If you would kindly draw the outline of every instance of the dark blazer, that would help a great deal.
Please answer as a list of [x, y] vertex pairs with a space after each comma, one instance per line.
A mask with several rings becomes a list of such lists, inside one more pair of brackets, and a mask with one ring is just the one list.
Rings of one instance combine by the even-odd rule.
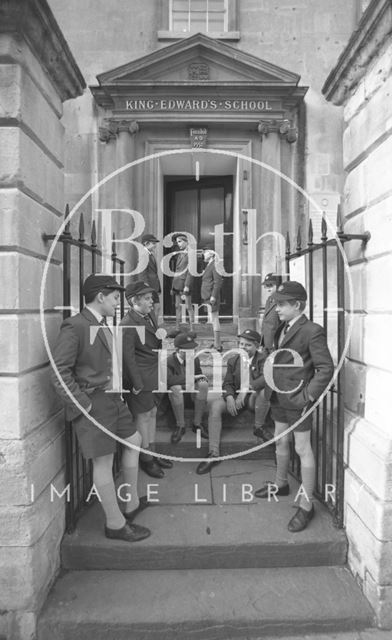
[[[236, 354], [228, 360], [226, 374], [223, 383], [223, 393], [224, 397], [230, 396], [235, 396], [239, 391], [241, 387], [241, 354]], [[263, 388], [265, 384], [263, 372], [263, 368], [266, 357], [266, 354], [256, 352], [250, 365], [250, 369], [249, 382], [253, 389], [253, 390], [258, 391]]]
[[157, 350], [161, 348], [162, 344], [161, 340], [156, 337], [155, 333], [158, 327], [155, 315], [152, 311], [149, 315], [151, 322], [146, 318], [144, 318], [133, 309], [131, 307], [121, 321], [119, 326], [136, 326], [145, 328], [145, 338], [144, 345], [141, 340], [136, 329], [130, 329], [123, 331], [123, 383], [124, 389], [141, 389], [147, 391], [158, 390], [158, 369], [159, 363]]
[[[62, 324], [53, 352], [53, 357], [57, 368], [66, 386], [83, 408], [87, 409], [91, 403], [90, 396], [95, 389], [103, 390], [111, 387], [112, 371], [112, 355], [110, 347], [112, 336], [109, 328], [100, 327], [94, 342], [90, 345], [90, 327], [99, 325], [95, 316], [85, 307], [82, 312], [65, 320]], [[73, 420], [81, 413], [64, 389], [53, 370], [51, 370], [51, 378], [57, 392], [64, 402], [67, 420]], [[105, 337], [105, 332], [109, 332], [107, 340]]]
[[[174, 353], [167, 357], [167, 387], [169, 388], [175, 385], [180, 385], [185, 388], [185, 367], [181, 365], [181, 364]], [[198, 357], [195, 357], [194, 364], [194, 372], [196, 376], [202, 374], [202, 371], [199, 359]]]
[[186, 250], [178, 253], [176, 257], [175, 272], [178, 272], [180, 274], [174, 276], [172, 282], [172, 290], [175, 292], [183, 292], [184, 287], [187, 286], [190, 292], [191, 291], [194, 278], [189, 272], [187, 268], [188, 266], [188, 253]]
[[262, 322], [261, 331], [262, 339], [261, 343], [268, 352], [274, 351], [274, 338], [276, 331], [280, 324], [280, 320], [276, 310], [276, 302], [272, 294], [267, 298], [265, 306], [264, 314]]
[[158, 268], [156, 259], [154, 255], [149, 252], [149, 261], [147, 266], [145, 270], [139, 274], [137, 279], [147, 283], [153, 288], [155, 292], [159, 294], [161, 291], [161, 286], [160, 281], [158, 275]]
[[200, 296], [203, 301], [208, 301], [212, 295], [216, 300], [220, 300], [220, 294], [222, 286], [223, 280], [222, 276], [218, 273], [216, 268], [215, 261], [213, 260], [207, 264], [202, 276], [201, 285]]
[[[273, 379], [276, 387], [284, 391], [294, 389], [299, 385], [298, 391], [289, 394], [277, 393], [278, 402], [283, 408], [292, 409], [302, 409], [312, 400], [316, 400], [322, 393], [332, 378], [334, 367], [331, 355], [329, 351], [325, 334], [321, 326], [309, 320], [303, 314], [290, 328], [284, 337], [280, 345], [278, 347], [279, 336], [284, 327], [284, 323], [281, 324], [275, 334], [274, 341], [274, 348], [279, 350], [274, 358]], [[292, 349], [302, 357], [303, 366], [283, 367], [277, 367], [276, 364], [293, 364], [293, 355], [286, 351], [279, 351], [283, 349]], [[266, 398], [270, 399], [273, 389], [266, 384]], [[271, 364], [272, 353], [269, 358]]]

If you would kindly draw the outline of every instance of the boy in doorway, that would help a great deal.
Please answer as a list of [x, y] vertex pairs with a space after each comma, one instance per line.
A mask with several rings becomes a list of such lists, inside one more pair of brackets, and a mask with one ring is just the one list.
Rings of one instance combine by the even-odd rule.
[[[172, 407], [176, 422], [176, 427], [171, 437], [171, 442], [176, 445], [182, 438], [185, 433], [185, 418], [184, 391], [186, 388], [186, 351], [195, 349], [198, 345], [194, 340], [195, 336], [194, 332], [185, 332], [177, 335], [174, 340], [174, 346], [176, 351], [167, 358], [167, 386], [170, 391], [169, 398]], [[208, 433], [202, 423], [203, 414], [207, 404], [208, 388], [208, 379], [203, 373], [201, 368], [199, 359], [195, 356], [194, 361], [194, 370], [195, 392], [191, 394], [194, 405], [194, 414], [192, 431], [195, 433], [200, 429], [201, 437], [208, 438]]]
[[176, 316], [176, 327], [179, 331], [182, 318], [182, 304], [185, 304], [189, 316], [190, 330], [192, 330], [194, 322], [194, 311], [192, 305], [191, 296], [193, 280], [193, 276], [189, 272], [188, 265], [189, 261], [188, 250], [188, 240], [185, 234], [177, 233], [174, 238], [179, 250], [176, 255], [175, 270], [176, 275], [172, 278], [171, 293], [174, 297]]
[[141, 242], [149, 254], [149, 259], [148, 264], [145, 270], [139, 274], [137, 279], [145, 283], [148, 283], [153, 290], [152, 295], [153, 295], [154, 311], [157, 321], [159, 317], [160, 308], [159, 295], [161, 292], [161, 285], [158, 274], [158, 267], [155, 255], [156, 246], [160, 242], [153, 234], [147, 233], [142, 236]]
[[288, 524], [289, 531], [298, 532], [306, 528], [315, 514], [312, 499], [315, 483], [315, 461], [311, 444], [312, 416], [302, 417], [325, 390], [333, 375], [334, 367], [323, 328], [319, 325], [307, 319], [303, 312], [306, 306], [307, 292], [299, 282], [287, 281], [279, 286], [275, 295], [277, 310], [281, 323], [275, 335], [274, 346], [278, 351], [269, 363], [272, 374], [267, 376], [267, 367], [265, 371], [266, 379], [266, 398], [270, 400], [272, 416], [275, 423], [276, 451], [276, 466], [275, 487], [269, 483], [255, 492], [256, 497], [269, 498], [274, 495], [289, 495], [288, 473], [290, 453], [289, 448], [289, 434], [281, 436], [291, 425], [296, 425], [293, 431], [295, 448], [301, 463], [302, 488], [298, 510]]
[[[279, 325], [280, 321], [276, 308], [276, 301], [274, 295], [278, 286], [281, 284], [281, 276], [273, 273], [267, 273], [262, 284], [266, 288], [268, 295], [265, 305], [264, 312], [261, 324], [261, 344], [268, 356], [274, 349], [274, 336]], [[271, 437], [264, 425], [257, 422], [255, 422], [254, 435], [263, 443], [270, 441]], [[266, 411], [264, 416], [267, 416], [269, 407], [268, 401], [264, 399]], [[263, 396], [260, 398], [260, 402], [263, 402], [264, 392], [262, 392]]]
[[[106, 517], [105, 537], [130, 542], [141, 540], [149, 536], [151, 532], [147, 528], [132, 524], [135, 515], [147, 506], [146, 498], [139, 500], [137, 492], [138, 462], [141, 437], [132, 421], [131, 414], [122, 400], [120, 393], [110, 391], [112, 387], [113, 367], [116, 363], [112, 332], [106, 324], [106, 317], [114, 317], [122, 288], [113, 277], [106, 275], [89, 275], [84, 283], [82, 290], [86, 304], [82, 312], [64, 320], [53, 352], [53, 356], [57, 371], [52, 370], [52, 380], [56, 390], [65, 404], [66, 418], [72, 422], [84, 459], [93, 461], [93, 481]], [[123, 481], [131, 487], [131, 499], [127, 502], [124, 515], [119, 509], [113, 477], [113, 457], [118, 443], [89, 420], [75, 403], [74, 399], [99, 423], [111, 432], [137, 448], [125, 446], [122, 455]], [[72, 396], [68, 395], [66, 387]]]
[[203, 257], [206, 265], [202, 275], [200, 295], [202, 303], [211, 307], [211, 315], [214, 337], [214, 343], [212, 346], [218, 351], [222, 352], [219, 316], [219, 309], [221, 298], [221, 291], [223, 282], [223, 278], [218, 272], [216, 266], [217, 255], [211, 246], [207, 245], [203, 250]]

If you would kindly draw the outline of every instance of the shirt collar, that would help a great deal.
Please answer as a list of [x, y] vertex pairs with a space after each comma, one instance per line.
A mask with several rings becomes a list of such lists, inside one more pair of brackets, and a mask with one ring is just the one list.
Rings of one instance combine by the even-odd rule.
[[180, 363], [180, 364], [184, 364], [184, 360], [178, 352], [176, 352], [175, 355]]
[[302, 313], [298, 316], [297, 316], [289, 321], [288, 320], [287, 325], [288, 329], [290, 329], [294, 324], [296, 322], [301, 318], [303, 314]]
[[100, 324], [103, 318], [104, 317], [95, 310], [95, 309], [88, 305], [86, 305], [86, 307], [90, 312], [95, 317], [99, 324]]

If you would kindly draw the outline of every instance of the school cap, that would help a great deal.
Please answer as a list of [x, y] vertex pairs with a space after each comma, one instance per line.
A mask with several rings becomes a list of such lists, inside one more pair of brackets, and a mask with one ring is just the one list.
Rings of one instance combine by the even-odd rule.
[[279, 285], [281, 282], [281, 276], [278, 275], [271, 272], [271, 273], [266, 274], [266, 275], [263, 282], [262, 281], [262, 285], [273, 284]]
[[180, 333], [175, 337], [174, 342], [174, 347], [180, 349], [194, 349], [199, 345], [193, 340], [197, 335], [192, 332], [188, 332], [186, 333]]
[[257, 331], [249, 329], [245, 329], [242, 333], [238, 335], [238, 338], [243, 338], [247, 340], [250, 340], [259, 344], [261, 343], [261, 336]]
[[181, 238], [185, 240], [188, 241], [188, 238], [186, 234], [184, 233], [175, 233], [172, 238], [173, 242], [177, 241], [180, 237]]
[[154, 290], [149, 284], [141, 281], [136, 281], [128, 284], [125, 290], [125, 295], [127, 300], [137, 295], [141, 295], [147, 293], [153, 292]]
[[159, 240], [152, 234], [144, 234], [141, 239], [142, 244], [146, 243], [147, 242], [159, 243]]
[[90, 274], [85, 280], [82, 287], [82, 292], [85, 297], [89, 297], [96, 296], [97, 294], [105, 289], [114, 290], [124, 291], [126, 289], [116, 281], [114, 277], [108, 275], [98, 274]]
[[307, 301], [307, 294], [305, 289], [301, 283], [294, 281], [286, 281], [279, 286], [274, 296], [276, 302], [282, 301], [293, 300]]

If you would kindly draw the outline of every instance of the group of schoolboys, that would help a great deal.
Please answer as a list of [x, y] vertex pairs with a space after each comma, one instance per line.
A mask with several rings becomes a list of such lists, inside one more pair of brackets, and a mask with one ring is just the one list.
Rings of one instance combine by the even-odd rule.
[[[157, 321], [160, 287], [154, 248], [158, 240], [148, 233], [142, 240], [149, 255], [148, 264], [140, 279], [124, 288], [109, 275], [90, 275], [83, 284], [84, 310], [63, 322], [53, 353], [54, 367], [53, 382], [65, 405], [67, 419], [72, 421], [83, 456], [93, 462], [93, 480], [106, 518], [105, 537], [132, 542], [144, 539], [151, 534], [150, 530], [134, 523], [135, 517], [148, 506], [146, 496], [139, 497], [137, 491], [138, 465], [150, 476], [161, 479], [173, 463], [166, 458], [154, 455], [157, 405], [159, 401], [158, 355], [162, 345]], [[312, 499], [315, 482], [315, 462], [311, 444], [312, 405], [325, 391], [333, 374], [333, 363], [322, 327], [308, 320], [304, 314], [307, 296], [302, 284], [291, 281], [281, 283], [279, 276], [268, 274], [263, 283], [269, 293], [260, 333], [248, 328], [238, 336], [240, 351], [228, 360], [221, 397], [212, 401], [209, 409], [208, 430], [202, 425], [202, 417], [207, 404], [208, 380], [202, 371], [198, 358], [193, 358], [194, 392], [194, 411], [193, 430], [209, 440], [209, 455], [196, 468], [198, 474], [206, 474], [219, 462], [222, 415], [227, 412], [234, 417], [246, 407], [255, 412], [255, 433], [263, 442], [266, 438], [263, 426], [269, 410], [275, 425], [276, 451], [276, 471], [274, 484], [269, 482], [254, 494], [260, 498], [288, 495], [290, 490], [288, 480], [290, 426], [293, 430], [295, 449], [301, 461], [302, 490], [298, 509], [288, 525], [289, 532], [304, 530], [315, 514]], [[185, 433], [184, 394], [189, 350], [197, 348], [194, 332], [177, 330], [174, 340], [175, 351], [167, 358], [167, 386], [176, 424], [171, 439], [175, 446]], [[191, 300], [192, 280], [188, 270], [187, 237], [180, 233], [175, 240], [179, 249], [171, 289], [175, 299], [177, 325], [179, 330], [183, 304], [188, 311], [191, 326], [193, 320]], [[214, 252], [207, 247], [203, 255], [207, 266], [202, 277], [202, 299], [212, 307], [214, 314], [214, 346], [221, 351], [219, 319], [219, 308], [222, 279], [217, 272]], [[113, 379], [120, 355], [116, 352], [112, 328], [106, 325], [106, 317], [114, 317], [123, 290], [130, 307], [119, 325], [130, 328], [122, 331], [123, 393], [113, 390]], [[112, 469], [117, 437], [126, 442], [122, 455], [122, 480], [132, 488], [123, 512], [118, 505]], [[244, 389], [243, 380], [244, 367], [248, 373], [248, 385]]]

